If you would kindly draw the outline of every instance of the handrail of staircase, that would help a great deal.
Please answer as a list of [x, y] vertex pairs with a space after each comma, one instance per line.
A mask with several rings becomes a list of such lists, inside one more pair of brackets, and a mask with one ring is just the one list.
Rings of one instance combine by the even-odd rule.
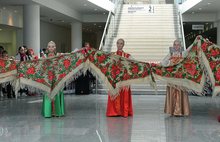
[[185, 37], [183, 25], [182, 14], [182, 12], [179, 6], [179, 0], [174, 0], [174, 4], [175, 3], [177, 8], [177, 12], [179, 16], [180, 28], [181, 28], [182, 40], [183, 45], [184, 49], [185, 50], [186, 50]]
[[104, 40], [107, 33], [107, 30], [110, 23], [111, 16], [112, 14], [110, 10], [108, 16], [105, 26], [102, 37], [99, 48], [99, 50], [101, 50], [103, 45]]
[[180, 20], [181, 29], [182, 33], [182, 38], [184, 50], [186, 50], [185, 37], [183, 25], [182, 14], [181, 10], [179, 10]]
[[[102, 37], [99, 47], [99, 50], [102, 50], [102, 46], [103, 48], [105, 38], [110, 24], [112, 16], [115, 15], [116, 15], [118, 6], [119, 4], [123, 4], [126, 2], [123, 0], [109, 0], [112, 1], [114, 4], [115, 2], [115, 7], [114, 12], [116, 13], [112, 13], [110, 10], [109, 13], [105, 26]], [[111, 30], [114, 30], [115, 26], [113, 24], [113, 29]]]

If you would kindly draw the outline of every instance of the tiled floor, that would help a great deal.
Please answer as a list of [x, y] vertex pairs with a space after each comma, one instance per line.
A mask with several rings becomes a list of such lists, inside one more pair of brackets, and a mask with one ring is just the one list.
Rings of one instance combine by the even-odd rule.
[[126, 118], [120, 117], [106, 117], [107, 95], [65, 95], [66, 115], [62, 118], [45, 118], [41, 116], [42, 96], [26, 97], [15, 99], [0, 99], [0, 142], [63, 142], [61, 141], [70, 142], [139, 142], [210, 142], [220, 142], [220, 124], [217, 119], [220, 114], [220, 110], [218, 107], [219, 100], [214, 100], [210, 97], [199, 97], [191, 96], [189, 97], [191, 110], [191, 115], [188, 117], [171, 117], [164, 113], [165, 96], [161, 95], [136, 95], [132, 96], [133, 102], [134, 116]]

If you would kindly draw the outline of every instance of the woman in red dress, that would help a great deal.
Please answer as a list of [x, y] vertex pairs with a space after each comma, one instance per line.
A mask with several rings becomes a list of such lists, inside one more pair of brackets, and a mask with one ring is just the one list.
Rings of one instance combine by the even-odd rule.
[[[131, 91], [130, 86], [124, 86], [124, 87], [120, 89], [119, 94], [114, 100], [111, 100], [110, 93], [111, 92], [109, 92], [107, 108], [107, 112], [106, 115], [109, 116], [122, 116], [124, 117], [133, 116], [133, 111], [132, 102]], [[118, 39], [117, 42], [117, 52], [112, 52], [112, 54], [113, 54], [128, 58], [133, 59], [133, 58], [130, 54], [126, 53], [122, 50], [124, 46], [125, 43], [123, 39]]]

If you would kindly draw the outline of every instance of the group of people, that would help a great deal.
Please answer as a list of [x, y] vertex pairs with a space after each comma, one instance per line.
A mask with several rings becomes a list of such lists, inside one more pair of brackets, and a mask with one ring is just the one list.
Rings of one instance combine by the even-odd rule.
[[[190, 109], [189, 104], [188, 93], [187, 91], [177, 90], [176, 88], [172, 87], [168, 84], [166, 92], [165, 108], [164, 112], [173, 116], [179, 117], [185, 115], [187, 116], [190, 115]], [[110, 94], [108, 98], [107, 111], [106, 115], [109, 116], [122, 116], [124, 117], [133, 116], [133, 111], [132, 102], [131, 91], [130, 86], [125, 86], [122, 90], [121, 88], [117, 98], [113, 100], [110, 99]], [[161, 63], [161, 65], [166, 66], [173, 65], [177, 63], [186, 56], [191, 47], [186, 50], [188, 51], [185, 51], [181, 52], [180, 47], [181, 47], [181, 43], [179, 40], [175, 40], [173, 44], [174, 52], [167, 55]], [[125, 53], [123, 50], [124, 44], [125, 46], [125, 41], [122, 39], [118, 39], [117, 44], [117, 51], [112, 53], [121, 56], [132, 59], [134, 58], [128, 53]]]
[[[165, 104], [165, 108], [164, 112], [173, 116], [179, 117], [185, 115], [187, 116], [190, 115], [190, 111], [189, 104], [188, 95], [187, 91], [182, 91], [172, 87], [168, 85], [167, 87]], [[120, 90], [118, 97], [113, 100], [111, 100], [110, 96], [110, 92], [108, 98], [107, 110], [106, 115], [109, 116], [122, 116], [124, 117], [133, 116], [133, 111], [132, 102], [131, 91], [130, 86], [125, 86], [124, 88]], [[55, 116], [60, 117], [64, 115], [65, 115], [65, 109], [63, 91], [60, 91], [56, 96], [56, 98], [52, 101], [51, 101], [47, 98], [46, 94], [44, 95], [43, 102], [42, 115], [46, 117], [50, 117]], [[161, 63], [164, 66], [173, 65], [177, 63], [183, 58], [186, 56], [188, 52], [191, 48], [188, 48], [187, 51], [183, 51], [183, 52], [180, 51], [181, 43], [179, 40], [175, 40], [173, 44], [174, 52], [167, 55]], [[118, 39], [117, 42], [117, 51], [111, 53], [113, 54], [125, 57], [130, 59], [134, 59], [129, 53], [125, 53], [123, 50], [124, 44], [125, 46], [125, 41], [122, 39]], [[52, 56], [59, 55], [56, 51], [56, 46], [54, 42], [49, 42], [48, 45], [48, 51], [49, 51], [46, 57], [50, 57]]]
[[[18, 52], [14, 58], [14, 56], [8, 57], [8, 53], [4, 48], [3, 46], [0, 46], [0, 58], [9, 59], [9, 60], [24, 61], [36, 59], [38, 59], [38, 56], [35, 56], [34, 51], [32, 49], [28, 49], [28, 47], [26, 46], [21, 46], [18, 48]], [[8, 83], [4, 89], [2, 85], [0, 85], [0, 93], [1, 97], [4, 97], [4, 93], [7, 93], [7, 97], [10, 98], [14, 97], [15, 99], [15, 93], [12, 88], [11, 84], [9, 82], [9, 85]], [[19, 91], [19, 95], [17, 96], [35, 96], [36, 94], [32, 89], [28, 90], [24, 89], [20, 89]]]
[[[171, 115], [171, 116], [175, 116], [190, 115], [190, 110], [189, 106], [188, 93], [185, 91], [178, 90], [168, 85], [167, 87], [165, 104], [165, 108], [164, 112]], [[120, 90], [118, 97], [111, 101], [110, 94], [108, 98], [107, 110], [106, 115], [109, 116], [122, 116], [124, 117], [133, 116], [133, 112], [131, 92], [130, 86], [126, 86]], [[64, 99], [64, 95], [62, 90], [56, 94], [55, 99], [51, 101], [45, 93], [43, 97], [42, 115], [45, 117], [61, 117], [66, 114], [65, 110]], [[164, 66], [173, 65], [186, 56], [190, 48], [182, 52], [180, 51], [181, 43], [179, 40], [175, 40], [173, 44], [174, 52], [167, 55], [161, 63]], [[24, 61], [28, 60], [37, 59], [32, 50], [24, 46], [20, 46], [18, 51], [20, 52], [15, 56], [15, 60]], [[43, 51], [41, 57], [43, 58], [52, 57], [57, 55], [61, 55], [63, 53], [56, 53], [56, 45], [52, 40], [48, 44], [47, 49]], [[111, 53], [113, 54], [125, 57], [131, 59], [135, 59], [128, 53], [124, 53], [123, 48], [126, 42], [122, 39], [117, 39], [117, 51]], [[0, 47], [0, 53], [3, 58], [8, 59], [6, 50], [5, 52], [3, 47]], [[12, 96], [11, 95], [9, 89], [11, 89], [10, 83], [7, 87], [8, 97]], [[35, 95], [35, 93], [30, 90], [28, 92], [29, 96]], [[21, 89], [20, 94], [25, 93], [25, 90]], [[84, 46], [89, 47], [89, 43]], [[13, 96], [14, 98], [14, 91]]]

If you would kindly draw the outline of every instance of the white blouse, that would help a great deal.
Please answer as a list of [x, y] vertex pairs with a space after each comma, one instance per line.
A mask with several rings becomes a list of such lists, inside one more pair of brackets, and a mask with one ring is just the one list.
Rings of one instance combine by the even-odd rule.
[[[161, 63], [161, 65], [166, 66], [170, 65], [171, 53], [169, 53], [163, 60]], [[187, 49], [187, 50], [182, 52], [182, 57], [184, 58], [188, 53], [190, 49], [191, 51], [191, 49], [193, 45], [194, 44], [190, 45]], [[173, 57], [180, 57], [181, 56], [180, 51], [178, 54], [174, 54], [174, 51], [173, 53]]]

